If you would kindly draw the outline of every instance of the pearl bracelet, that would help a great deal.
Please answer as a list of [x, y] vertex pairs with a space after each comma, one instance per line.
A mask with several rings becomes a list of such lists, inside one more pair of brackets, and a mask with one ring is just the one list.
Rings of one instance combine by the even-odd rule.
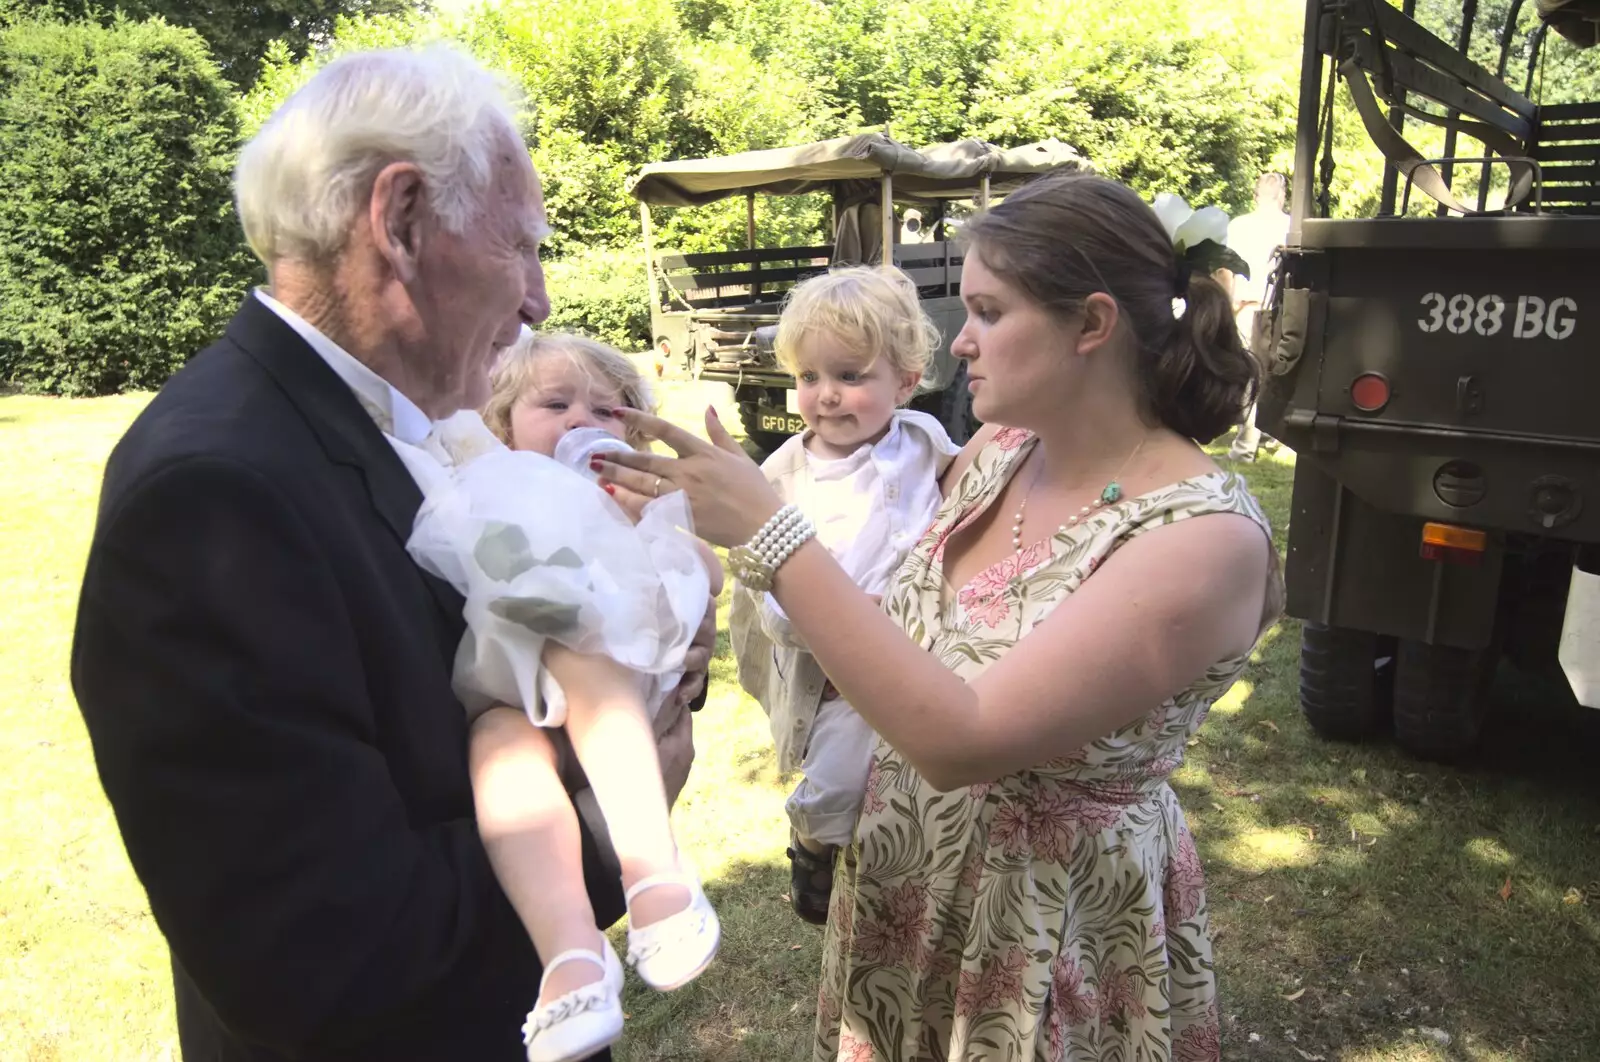
[[802, 545], [816, 534], [815, 526], [792, 503], [779, 509], [746, 545], [735, 547], [729, 554], [729, 567], [735, 578], [756, 592], [770, 591], [777, 570]]

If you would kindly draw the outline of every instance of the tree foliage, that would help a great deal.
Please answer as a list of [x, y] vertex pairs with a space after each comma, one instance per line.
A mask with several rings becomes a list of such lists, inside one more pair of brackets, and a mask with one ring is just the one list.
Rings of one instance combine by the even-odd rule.
[[988, 64], [997, 52], [1013, 18], [1012, 3], [993, 0], [797, 0], [777, 6], [783, 21], [759, 26], [770, 35], [761, 42], [761, 53], [779, 61], [825, 91], [835, 111], [854, 128], [887, 129], [895, 138], [915, 145], [960, 137], [968, 131], [968, 115]]
[[551, 314], [544, 327], [581, 332], [628, 351], [649, 346], [651, 326], [642, 255], [631, 249], [596, 248], [578, 251], [547, 265], [547, 281], [551, 295]]
[[[1511, 34], [1504, 80], [1519, 92], [1530, 86], [1529, 69], [1533, 62], [1531, 88], [1534, 99], [1548, 104], [1600, 100], [1600, 67], [1593, 52], [1580, 49], [1554, 32], [1547, 33], [1534, 64], [1534, 42], [1540, 27], [1533, 1], [1521, 3]], [[1479, 0], [1469, 40], [1469, 55], [1491, 73], [1498, 70], [1503, 36], [1514, 0]], [[1458, 44], [1463, 24], [1464, 6], [1461, 0], [1418, 0], [1415, 18], [1427, 28], [1453, 45]]]
[[[867, 0], [449, 0], [288, 0], [0, 0], [0, 26], [17, 23], [24, 11], [80, 21], [70, 30], [20, 25], [6, 40], [76, 42], [78, 62], [15, 55], [8, 63], [6, 169], [11, 188], [48, 190], [11, 196], [0, 215], [27, 234], [0, 252], [11, 282], [34, 292], [102, 284], [105, 317], [132, 313], [146, 283], [202, 307], [226, 303], [247, 272], [226, 204], [226, 176], [240, 133], [247, 136], [324, 61], [351, 50], [453, 39], [506, 75], [524, 97], [523, 124], [555, 232], [548, 246], [557, 316], [618, 341], [647, 339], [638, 205], [627, 184], [651, 161], [729, 154], [879, 129], [913, 145], [977, 136], [1004, 146], [1052, 137], [1074, 144], [1098, 168], [1151, 198], [1164, 191], [1235, 212], [1246, 207], [1261, 170], [1290, 170], [1304, 6], [1277, 0]], [[1381, 189], [1383, 166], [1341, 91], [1335, 110], [1335, 213], [1371, 212]], [[747, 204], [734, 199], [702, 208], [652, 211], [656, 246], [686, 252], [743, 245]], [[764, 245], [824, 242], [827, 203], [813, 196], [757, 201], [757, 241]], [[1535, 73], [1546, 98], [1600, 98], [1594, 58], [1552, 38]], [[152, 89], [127, 88], [107, 70], [113, 40], [169, 41], [151, 68]], [[92, 348], [75, 339], [52, 349], [90, 352], [70, 389], [149, 384], [160, 373], [109, 373]], [[1493, 69], [1510, 0], [1482, 0], [1472, 55]], [[157, 331], [166, 365], [182, 355], [171, 336], [210, 316], [169, 306]], [[1524, 3], [1507, 77], [1519, 86], [1528, 66], [1533, 5]], [[1453, 0], [1418, 0], [1423, 24], [1452, 37], [1461, 6]], [[121, 246], [87, 229], [109, 213], [146, 219], [120, 229]], [[62, 314], [34, 298], [27, 328], [65, 331]], [[111, 7], [195, 30], [116, 22]], [[43, 77], [64, 85], [66, 103], [46, 103]], [[110, 190], [107, 172], [151, 174]], [[108, 294], [130, 269], [140, 279], [122, 282], [133, 297]], [[1430, 131], [1415, 129], [1418, 147], [1431, 147]], [[243, 91], [232, 99], [218, 68]]]
[[1219, 205], [1235, 210], [1248, 206], [1255, 177], [1287, 148], [1293, 121], [1289, 57], [1239, 43], [1226, 26], [1208, 25], [1191, 2], [1160, 0], [1109, 7], [1091, 0], [1041, 0], [1018, 22], [1026, 28], [1012, 37], [985, 70], [974, 117], [977, 134], [999, 143], [1024, 142], [1052, 135], [1076, 145], [1106, 174], [1129, 184], [1148, 198], [1160, 192], [1177, 193], [1190, 202]]
[[155, 22], [118, 21], [111, 25], [20, 22], [0, 34], [0, 215], [0, 376], [30, 389], [72, 395], [155, 386], [210, 340], [236, 307], [253, 270], [232, 210], [229, 174], [239, 135], [235, 98], [196, 33]]
[[214, 61], [231, 81], [244, 88], [253, 82], [269, 46], [279, 40], [293, 57], [303, 56], [328, 35], [339, 17], [381, 15], [415, 10], [426, 0], [251, 0], [239, 3], [213, 0], [0, 0], [0, 26], [26, 18], [90, 19], [108, 25], [119, 16], [139, 20], [156, 17], [175, 25], [193, 28], [207, 43]]

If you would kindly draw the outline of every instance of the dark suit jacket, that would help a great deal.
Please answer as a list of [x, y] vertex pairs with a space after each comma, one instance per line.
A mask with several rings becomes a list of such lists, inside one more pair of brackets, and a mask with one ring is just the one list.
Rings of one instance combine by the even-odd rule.
[[[535, 998], [540, 968], [526, 934], [497, 885], [476, 831], [467, 766], [467, 725], [449, 681], [463, 627], [462, 600], [451, 587], [422, 573], [403, 548], [422, 497], [407, 471], [347, 387], [306, 343], [252, 296], [220, 339], [175, 375], [125, 434], [108, 463], [78, 614], [71, 673], [100, 774], [130, 856], [171, 950], [184, 1062], [261, 1062], [284, 1059], [483, 1062], [522, 1060], [519, 1026]], [[585, 861], [591, 896], [603, 925], [623, 911], [616, 871], [603, 866], [586, 825]]]

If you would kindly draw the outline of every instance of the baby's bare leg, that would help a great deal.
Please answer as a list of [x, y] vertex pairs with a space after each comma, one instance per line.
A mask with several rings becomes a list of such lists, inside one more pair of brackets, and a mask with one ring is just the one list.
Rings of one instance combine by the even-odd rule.
[[[566, 696], [567, 710], [565, 728], [599, 804], [620, 863], [625, 889], [650, 876], [676, 871], [678, 864], [669, 811], [653, 734], [636, 673], [608, 658], [576, 653], [552, 642], [547, 644], [542, 659]], [[676, 886], [647, 889], [629, 907], [635, 925], [647, 925], [682, 910], [690, 902], [688, 890]]]
[[[474, 722], [470, 737], [470, 767], [479, 831], [498, 881], [529, 934], [543, 963], [568, 949], [600, 950], [602, 939], [584, 883], [579, 825], [576, 812], [560, 781], [554, 745], [521, 711], [494, 707]], [[588, 962], [565, 963], [552, 973], [539, 1002], [545, 1002], [575, 988], [601, 979], [602, 968]]]

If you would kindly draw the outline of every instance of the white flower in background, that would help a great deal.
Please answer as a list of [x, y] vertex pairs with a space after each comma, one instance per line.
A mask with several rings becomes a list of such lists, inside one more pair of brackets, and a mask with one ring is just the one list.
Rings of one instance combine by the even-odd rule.
[[1153, 208], [1173, 242], [1176, 251], [1180, 255], [1208, 239], [1225, 248], [1230, 218], [1224, 210], [1214, 206], [1193, 210], [1182, 197], [1168, 193], [1160, 193], [1154, 199]]

